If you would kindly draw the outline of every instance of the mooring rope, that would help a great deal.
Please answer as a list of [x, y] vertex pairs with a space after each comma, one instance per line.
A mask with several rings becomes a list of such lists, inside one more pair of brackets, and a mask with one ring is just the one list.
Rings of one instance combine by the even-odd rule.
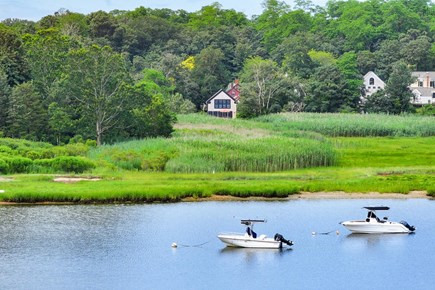
[[174, 248], [181, 247], [200, 247], [210, 242], [211, 241], [209, 241], [199, 244], [192, 245], [180, 244], [178, 246], [178, 244], [174, 242], [171, 246]]

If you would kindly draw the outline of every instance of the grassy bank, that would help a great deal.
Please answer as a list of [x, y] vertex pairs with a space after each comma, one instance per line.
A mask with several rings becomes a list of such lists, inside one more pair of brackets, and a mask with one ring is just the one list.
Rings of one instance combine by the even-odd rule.
[[[131, 202], [153, 202], [178, 201], [186, 197], [209, 197], [213, 195], [229, 195], [241, 197], [257, 196], [282, 198], [300, 192], [334, 191], [355, 192], [407, 193], [411, 191], [425, 191], [435, 196], [435, 136], [425, 133], [417, 125], [406, 134], [392, 133], [388, 136], [342, 137], [323, 135], [318, 132], [291, 128], [290, 115], [275, 115], [277, 121], [260, 119], [256, 120], [225, 120], [203, 116], [191, 115], [180, 118], [174, 136], [170, 139], [157, 139], [134, 141], [96, 148], [83, 149], [76, 157], [86, 156], [96, 166], [79, 175], [84, 177], [97, 176], [102, 180], [67, 183], [53, 182], [54, 177], [66, 174], [12, 174], [0, 176], [0, 201], [23, 202]], [[341, 116], [322, 114], [313, 114], [319, 123], [334, 122]], [[401, 126], [411, 123], [426, 122], [434, 118], [416, 119], [412, 116], [400, 118]], [[398, 116], [375, 116], [396, 127]], [[65, 151], [41, 145], [41, 152]], [[346, 119], [354, 117], [359, 121], [360, 115], [346, 115]], [[340, 124], [344, 128], [351, 119], [347, 119]], [[386, 121], [391, 117], [394, 121]], [[9, 150], [3, 146], [3, 151]]]

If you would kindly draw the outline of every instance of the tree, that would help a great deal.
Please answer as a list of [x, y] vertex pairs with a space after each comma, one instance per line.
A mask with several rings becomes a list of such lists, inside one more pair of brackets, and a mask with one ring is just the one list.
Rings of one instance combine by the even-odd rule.
[[410, 102], [413, 96], [413, 95], [408, 86], [413, 83], [413, 79], [410, 71], [406, 63], [401, 60], [393, 65], [392, 73], [386, 84], [385, 90], [391, 101], [393, 106], [391, 113], [398, 114], [410, 111], [412, 107]]
[[184, 99], [182, 95], [178, 93], [173, 94], [168, 97], [167, 101], [168, 107], [170, 111], [175, 113], [178, 114], [185, 114], [194, 113], [196, 110], [195, 106], [190, 100]]
[[230, 80], [230, 76], [229, 72], [223, 63], [225, 58], [225, 57], [221, 49], [211, 47], [207, 47], [201, 51], [201, 53], [195, 57], [195, 66], [192, 72], [192, 79], [199, 85], [199, 92], [197, 92], [195, 96], [191, 96], [191, 100], [198, 108], [213, 94], [224, 85], [226, 85]]
[[280, 96], [289, 92], [290, 90], [290, 80], [281, 71], [276, 63], [270, 60], [265, 60], [260, 57], [255, 57], [249, 59], [246, 61], [240, 78], [241, 84], [241, 92], [242, 98], [238, 109], [240, 114], [239, 115], [243, 117], [249, 117], [261, 115], [269, 113], [272, 105], [276, 103], [280, 103]]
[[36, 34], [28, 34], [24, 36], [24, 46], [33, 81], [42, 95], [43, 99], [47, 99], [50, 93], [51, 88], [62, 72], [63, 67], [65, 63], [68, 51], [74, 48], [78, 48], [79, 44], [73, 41], [68, 37], [60, 34], [59, 30], [52, 28], [44, 30], [38, 30]]
[[6, 128], [6, 122], [8, 114], [9, 102], [10, 95], [11, 93], [11, 89], [8, 83], [7, 76], [5, 72], [0, 68], [0, 120], [0, 132], [5, 130]]
[[42, 140], [44, 139], [47, 126], [47, 122], [46, 113], [42, 105], [41, 98], [32, 82], [27, 82], [16, 86], [12, 89], [12, 93], [10, 97], [7, 121], [7, 135], [14, 138], [20, 138], [34, 140]]
[[344, 77], [336, 65], [327, 65], [317, 68], [311, 79], [306, 99], [306, 110], [314, 112], [339, 112], [341, 108], [345, 105], [344, 91], [346, 87], [346, 83]]
[[118, 117], [124, 109], [124, 105], [126, 100], [123, 95], [124, 91], [122, 87], [129, 82], [128, 72], [126, 62], [123, 56], [112, 51], [111, 47], [100, 47], [95, 45], [88, 48], [83, 48], [70, 51], [67, 58], [67, 64], [64, 71], [64, 76], [62, 83], [70, 97], [76, 100], [80, 106], [81, 114], [86, 116], [91, 120], [95, 127], [95, 133], [97, 145], [101, 145], [103, 140], [103, 134], [110, 130], [118, 121]]
[[59, 145], [64, 142], [66, 142], [69, 138], [67, 137], [73, 137], [71, 133], [73, 126], [73, 122], [70, 117], [68, 113], [66, 112], [64, 108], [60, 107], [57, 103], [53, 102], [48, 107], [48, 119], [49, 117], [48, 123], [50, 130], [55, 137], [55, 144]]
[[361, 93], [361, 88], [363, 84], [362, 75], [359, 73], [357, 63], [357, 57], [356, 53], [352, 52], [347, 52], [340, 56], [337, 61], [337, 66], [343, 76], [345, 80], [345, 87], [343, 91], [342, 90], [344, 100], [343, 101], [342, 110], [346, 107], [352, 111], [358, 111]]
[[127, 88], [127, 94], [129, 97], [129, 106], [128, 113], [124, 121], [125, 122], [124, 126], [129, 133], [129, 135], [137, 138], [154, 137], [161, 136], [168, 137], [173, 131], [173, 125], [176, 121], [175, 116], [168, 108], [161, 94], [150, 95], [148, 90], [143, 82]]
[[273, 50], [282, 40], [283, 35], [282, 32], [283, 27], [279, 23], [280, 19], [287, 13], [290, 12], [290, 6], [283, 1], [273, 0], [265, 0], [262, 4], [264, 9], [263, 13], [257, 18], [255, 22], [255, 26], [258, 31], [262, 32], [263, 36], [263, 42], [266, 48], [269, 52]]
[[15, 85], [27, 81], [29, 78], [29, 74], [27, 65], [25, 61], [24, 52], [22, 48], [22, 43], [20, 38], [15, 31], [1, 23], [0, 24], [0, 65], [8, 77], [8, 82], [11, 87]]

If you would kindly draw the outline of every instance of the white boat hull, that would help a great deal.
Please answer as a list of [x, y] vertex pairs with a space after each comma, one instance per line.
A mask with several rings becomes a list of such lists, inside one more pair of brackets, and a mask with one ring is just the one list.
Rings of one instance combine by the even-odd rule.
[[367, 234], [380, 233], [409, 233], [412, 231], [400, 223], [396, 222], [387, 222], [389, 221], [381, 222], [377, 222], [369, 221], [371, 222], [363, 221], [348, 221], [341, 224], [353, 233], [363, 233]]
[[273, 238], [268, 238], [264, 235], [260, 235], [258, 238], [253, 238], [252, 236], [234, 233], [229, 234], [219, 234], [218, 237], [222, 242], [231, 247], [253, 248], [276, 249], [282, 248], [282, 242], [274, 240]]

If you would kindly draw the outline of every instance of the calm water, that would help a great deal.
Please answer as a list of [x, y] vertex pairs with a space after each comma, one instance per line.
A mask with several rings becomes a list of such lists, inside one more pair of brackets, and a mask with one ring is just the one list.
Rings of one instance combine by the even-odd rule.
[[[435, 281], [435, 201], [423, 199], [403, 200], [299, 200], [280, 202], [210, 202], [155, 205], [57, 206], [0, 206], [0, 289], [7, 289], [434, 289]], [[290, 250], [227, 249], [215, 236], [222, 231], [243, 231], [239, 218], [266, 218], [269, 222], [255, 226], [258, 234], [264, 233], [270, 236], [279, 233], [296, 243]], [[390, 220], [405, 220], [418, 228], [415, 235], [352, 235], [338, 223], [344, 220], [364, 217], [366, 213], [361, 207], [370, 205], [387, 205], [392, 208], [387, 214]], [[334, 234], [313, 236], [312, 232], [326, 232], [340, 230], [340, 235]], [[179, 244], [177, 249], [171, 247], [173, 241]]]

